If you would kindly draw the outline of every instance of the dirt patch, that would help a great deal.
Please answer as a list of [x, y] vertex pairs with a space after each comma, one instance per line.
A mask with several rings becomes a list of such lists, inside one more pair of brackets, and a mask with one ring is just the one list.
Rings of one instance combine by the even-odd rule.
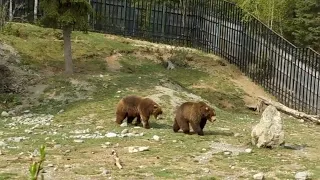
[[112, 72], [118, 72], [122, 67], [118, 60], [119, 60], [120, 56], [121, 57], [123, 56], [119, 53], [114, 53], [116, 54], [112, 54], [112, 55], [105, 58], [107, 65], [108, 70]]

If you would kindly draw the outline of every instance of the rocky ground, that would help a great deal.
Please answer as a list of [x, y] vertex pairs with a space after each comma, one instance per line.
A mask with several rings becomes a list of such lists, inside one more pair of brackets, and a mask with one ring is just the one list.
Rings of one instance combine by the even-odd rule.
[[[156, 44], [108, 35], [91, 33], [87, 35], [77, 32], [73, 34], [74, 55], [76, 70], [75, 76], [67, 77], [62, 74], [63, 70], [61, 42], [56, 39], [60, 32], [23, 24], [14, 24], [11, 30], [1, 35], [1, 57], [14, 57], [0, 62], [9, 69], [15, 80], [10, 79], [20, 91], [1, 92], [0, 121], [0, 179], [27, 179], [31, 162], [39, 158], [39, 147], [44, 143], [47, 152], [44, 168], [44, 179], [264, 179], [304, 179], [308, 176], [314, 179], [320, 178], [320, 167], [317, 163], [319, 158], [318, 151], [320, 147], [319, 127], [281, 114], [282, 126], [286, 143], [296, 145], [293, 149], [278, 147], [273, 149], [261, 148], [251, 145], [251, 128], [260, 121], [262, 115], [246, 110], [245, 105], [255, 102], [257, 96], [273, 97], [254, 84], [234, 67], [216, 56], [205, 54], [195, 50]], [[125, 124], [120, 126], [114, 123], [115, 105], [124, 95], [135, 94], [152, 98], [162, 106], [165, 112], [160, 120], [151, 119], [152, 129], [147, 130], [143, 128]], [[217, 110], [217, 122], [207, 124], [204, 137], [172, 132], [173, 113], [175, 108], [184, 101], [197, 101], [202, 99]], [[114, 151], [118, 155], [122, 169], [115, 166]], [[174, 64], [175, 69], [167, 69], [167, 59]], [[29, 80], [18, 81], [25, 72]], [[189, 78], [185, 76], [188, 72]]]

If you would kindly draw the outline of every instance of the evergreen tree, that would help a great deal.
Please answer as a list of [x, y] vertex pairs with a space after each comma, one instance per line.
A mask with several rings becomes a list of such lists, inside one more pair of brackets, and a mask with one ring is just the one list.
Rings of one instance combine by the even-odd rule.
[[88, 15], [92, 12], [92, 8], [88, 1], [89, 0], [40, 0], [40, 7], [43, 11], [44, 15], [41, 20], [42, 24], [48, 27], [57, 28], [62, 28], [63, 33], [64, 45], [65, 72], [68, 74], [73, 74], [73, 67], [71, 47], [71, 34], [73, 29], [80, 30], [86, 32], [88, 29]]
[[299, 0], [297, 1], [296, 2], [296, 11], [295, 9], [296, 16], [293, 20], [293, 34], [295, 38], [295, 42], [300, 45], [305, 46], [310, 46], [315, 49], [315, 50], [320, 51], [320, 1], [318, 0]]

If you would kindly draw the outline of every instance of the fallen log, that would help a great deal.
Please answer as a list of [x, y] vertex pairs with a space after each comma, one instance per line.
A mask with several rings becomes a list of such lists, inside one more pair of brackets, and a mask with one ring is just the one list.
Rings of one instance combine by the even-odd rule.
[[278, 102], [274, 101], [271, 100], [264, 97], [259, 96], [258, 99], [260, 100], [259, 103], [262, 103], [266, 105], [271, 105], [275, 107], [278, 110], [286, 114], [293, 116], [293, 117], [318, 124], [320, 124], [320, 115], [310, 115], [303, 112], [298, 111], [290, 108]]
[[123, 167], [120, 162], [120, 160], [115, 150], [112, 150], [112, 155], [115, 161], [115, 165], [120, 169], [124, 168]]

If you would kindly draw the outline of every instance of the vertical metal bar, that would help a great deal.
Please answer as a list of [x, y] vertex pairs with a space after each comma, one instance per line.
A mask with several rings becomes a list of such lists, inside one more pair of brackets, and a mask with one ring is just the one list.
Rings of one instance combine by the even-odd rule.
[[[320, 74], [319, 74], [320, 72], [319, 71], [315, 71], [315, 76], [317, 83], [314, 83], [318, 85], [316, 87], [315, 85], [316, 99], [316, 110], [315, 114], [318, 114], [318, 112], [320, 109], [319, 102], [319, 98], [320, 94], [319, 93], [320, 89], [319, 85], [320, 87]], [[320, 55], [316, 55], [315, 62], [315, 69], [318, 70], [320, 65], [319, 59], [320, 61]]]
[[316, 92], [319, 90], [316, 90], [316, 75], [317, 71], [315, 70], [318, 68], [314, 67], [315, 61], [316, 56], [314, 52], [312, 52], [311, 65], [312, 69], [311, 78], [312, 80], [310, 88], [311, 90], [310, 97], [312, 97], [312, 113], [315, 114], [317, 110], [316, 111], [317, 107], [318, 106], [314, 103], [318, 101], [315, 101], [317, 94], [316, 96]]
[[307, 65], [306, 67], [307, 63], [306, 61], [307, 53], [307, 49], [304, 48], [303, 51], [302, 57], [301, 59], [304, 65], [304, 67], [302, 71], [303, 74], [300, 76], [303, 78], [303, 82], [302, 84], [303, 88], [302, 103], [302, 109], [303, 107], [302, 111], [305, 111], [306, 109], [306, 104], [307, 102], [306, 97], [305, 99], [307, 92], [306, 94], [307, 88], [306, 90], [307, 86], [306, 87], [307, 83], [306, 79], [307, 69]]

